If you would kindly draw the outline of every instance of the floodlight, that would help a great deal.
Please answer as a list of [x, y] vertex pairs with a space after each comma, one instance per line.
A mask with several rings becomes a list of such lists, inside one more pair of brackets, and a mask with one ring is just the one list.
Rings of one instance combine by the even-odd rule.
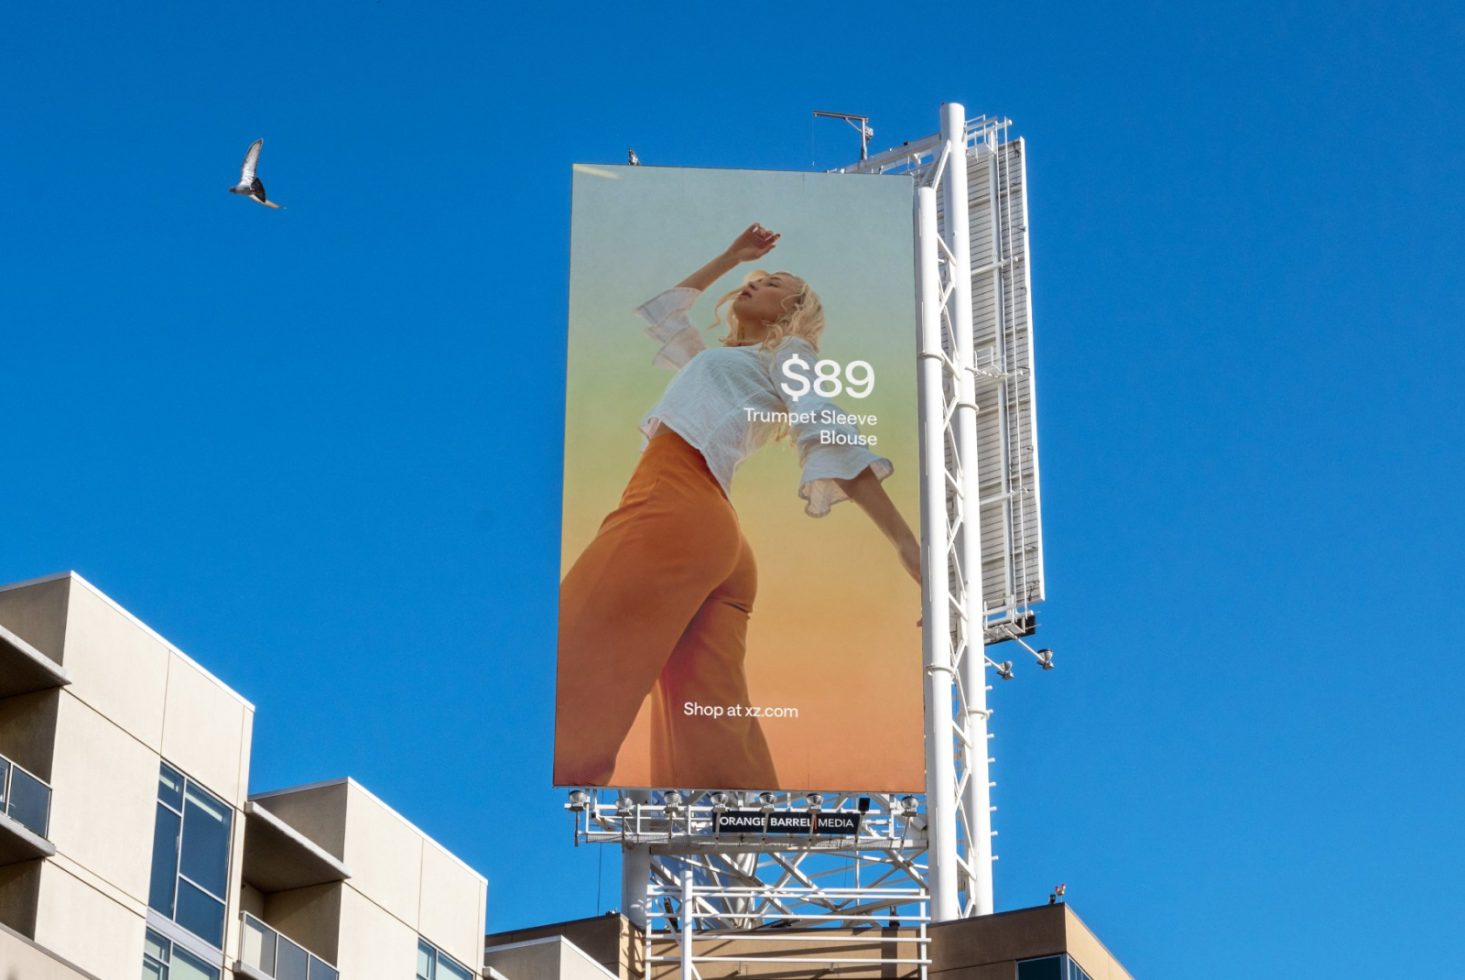
[[901, 806], [907, 816], [913, 815], [918, 811], [919, 803], [918, 799], [914, 796], [907, 795], [900, 800]]
[[997, 665], [997, 674], [1004, 680], [1012, 680], [1014, 676], [1012, 668], [1013, 667], [1012, 660], [1002, 662]]
[[1045, 670], [1049, 670], [1054, 669], [1053, 656], [1053, 651], [1048, 648], [1044, 648], [1037, 651], [1037, 658], [1039, 666]]
[[771, 812], [775, 807], [777, 800], [776, 794], [769, 792], [761, 792], [758, 797], [760, 808], [765, 812]]
[[587, 806], [591, 798], [589, 793], [582, 789], [577, 789], [569, 792], [569, 808], [576, 811], [584, 810]]
[[628, 817], [633, 813], [635, 804], [631, 798], [623, 796], [618, 799], [616, 807], [617, 816]]
[[868, 797], [859, 797], [857, 803], [857, 810], [861, 813], [867, 813], [871, 807], [871, 799]]
[[816, 793], [808, 793], [805, 798], [809, 809], [814, 810], [818, 810], [822, 808], [823, 799], [821, 795]]
[[717, 812], [722, 812], [728, 810], [729, 798], [727, 793], [719, 791], [711, 794], [709, 799], [712, 805], [713, 810]]
[[676, 790], [666, 790], [663, 795], [663, 800], [666, 810], [670, 812], [681, 807], [683, 800], [682, 794]]

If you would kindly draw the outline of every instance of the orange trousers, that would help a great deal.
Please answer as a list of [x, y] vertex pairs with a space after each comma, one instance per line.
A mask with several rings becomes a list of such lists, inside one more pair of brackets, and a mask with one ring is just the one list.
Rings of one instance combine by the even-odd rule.
[[[750, 704], [744, 666], [748, 620], [756, 592], [756, 565], [731, 505], [699, 451], [664, 427], [646, 448], [620, 501], [561, 583], [555, 754], [556, 785], [609, 786], [619, 749], [648, 694], [652, 697], [650, 785], [659, 787], [778, 788], [769, 748], [758, 722], [736, 710]], [[620, 777], [618, 785], [641, 785]]]

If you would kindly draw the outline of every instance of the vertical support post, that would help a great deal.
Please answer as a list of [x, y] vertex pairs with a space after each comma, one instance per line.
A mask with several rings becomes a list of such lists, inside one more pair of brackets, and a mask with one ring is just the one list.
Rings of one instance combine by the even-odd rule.
[[634, 926], [645, 932], [648, 924], [648, 889], [651, 873], [651, 856], [649, 844], [623, 844], [622, 849], [621, 911]]
[[920, 431], [922, 569], [925, 744], [929, 886], [934, 920], [943, 921], [958, 917], [958, 875], [956, 837], [956, 799], [952, 718], [952, 655], [950, 614], [947, 488], [945, 441], [945, 361], [942, 344], [942, 299], [938, 251], [939, 235], [935, 188], [918, 185], [916, 215], [919, 298], [919, 354], [918, 391]]
[[[636, 926], [646, 933], [649, 924], [648, 891], [650, 885], [652, 861], [648, 845], [622, 844], [621, 884], [621, 912]], [[621, 797], [637, 804], [648, 802], [651, 796], [644, 790], [627, 790], [621, 792]], [[639, 822], [639, 805], [637, 810]]]
[[689, 861], [682, 870], [681, 889], [681, 980], [694, 980], [695, 974], [693, 967], [693, 916], [694, 908], [693, 885], [693, 871]]
[[965, 113], [962, 104], [949, 103], [942, 106], [941, 134], [951, 152], [943, 186], [944, 240], [949, 251], [951, 293], [949, 311], [957, 370], [957, 390], [953, 426], [961, 476], [962, 517], [957, 545], [957, 560], [964, 591], [964, 652], [957, 667], [964, 704], [956, 723], [963, 737], [965, 783], [959, 803], [966, 819], [967, 911], [979, 915], [993, 912], [992, 862], [985, 651], [977, 419], [971, 277], [969, 212]]

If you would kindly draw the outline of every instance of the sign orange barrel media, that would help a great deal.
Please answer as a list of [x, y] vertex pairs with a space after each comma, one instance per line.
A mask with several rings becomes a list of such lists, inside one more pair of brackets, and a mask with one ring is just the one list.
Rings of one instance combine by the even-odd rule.
[[915, 792], [923, 787], [921, 686], [919, 503], [911, 177], [731, 171], [581, 165], [574, 170], [555, 761], [555, 785]]

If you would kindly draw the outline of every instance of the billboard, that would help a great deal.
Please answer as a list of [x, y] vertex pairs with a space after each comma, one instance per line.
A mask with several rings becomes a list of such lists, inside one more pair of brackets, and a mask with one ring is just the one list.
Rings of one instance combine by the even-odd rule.
[[562, 786], [919, 791], [923, 786], [918, 457], [911, 177], [581, 165], [574, 168], [554, 781]]

